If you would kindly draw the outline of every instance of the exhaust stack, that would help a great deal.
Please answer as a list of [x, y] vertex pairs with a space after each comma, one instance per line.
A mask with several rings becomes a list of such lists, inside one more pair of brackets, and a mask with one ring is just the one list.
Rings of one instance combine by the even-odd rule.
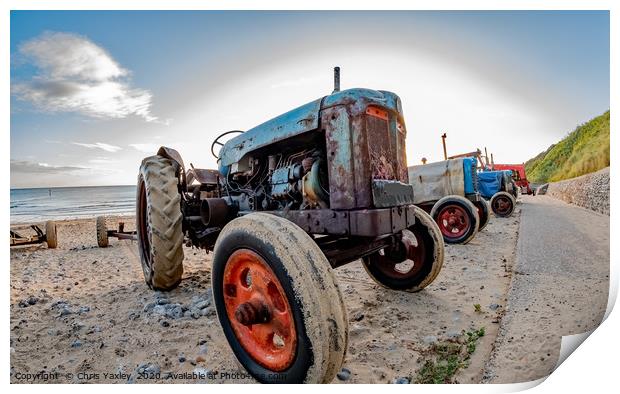
[[340, 92], [340, 67], [336, 66], [335, 68], [334, 66], [334, 89], [332, 93]]
[[442, 136], [441, 134], [443, 148], [444, 158], [444, 160], [446, 160], [448, 159], [446, 145], [446, 141], [447, 135], [445, 132]]

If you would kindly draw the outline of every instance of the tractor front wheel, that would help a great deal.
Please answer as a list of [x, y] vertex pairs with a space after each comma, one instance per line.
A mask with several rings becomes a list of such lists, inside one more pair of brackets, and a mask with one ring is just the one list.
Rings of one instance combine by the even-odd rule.
[[332, 269], [322, 251], [309, 235], [292, 222], [274, 215], [263, 213], [252, 213], [233, 220], [224, 227], [215, 244], [212, 272], [212, 287], [218, 318], [234, 355], [243, 367], [258, 381], [264, 383], [327, 383], [332, 381], [342, 364], [347, 349], [348, 335], [347, 318], [343, 300]]
[[439, 273], [443, 264], [444, 254], [444, 243], [441, 232], [431, 216], [420, 208], [415, 207], [415, 224], [407, 230], [403, 230], [400, 245], [395, 248], [387, 248], [362, 258], [364, 267], [372, 279], [381, 285], [390, 289], [411, 292], [420, 291], [433, 282]]
[[452, 195], [444, 197], [435, 203], [431, 211], [431, 215], [437, 223], [446, 243], [455, 244], [466, 244], [477, 234], [479, 227], [480, 220], [478, 216], [478, 211], [472, 202], [461, 196]]
[[515, 198], [510, 194], [506, 192], [500, 191], [492, 196], [490, 202], [492, 211], [496, 216], [503, 217], [509, 217], [513, 213], [516, 203]]
[[490, 218], [490, 210], [488, 204], [485, 199], [481, 199], [474, 203], [478, 213], [479, 219], [479, 227], [478, 232], [482, 231], [488, 223]]
[[178, 180], [175, 168], [170, 160], [160, 156], [152, 156], [143, 160], [138, 177], [136, 223], [138, 245], [145, 281], [150, 288], [157, 290], [170, 290], [174, 288], [180, 283], [183, 271], [183, 260], [184, 256], [183, 247], [182, 216], [180, 205], [181, 197], [178, 190]]

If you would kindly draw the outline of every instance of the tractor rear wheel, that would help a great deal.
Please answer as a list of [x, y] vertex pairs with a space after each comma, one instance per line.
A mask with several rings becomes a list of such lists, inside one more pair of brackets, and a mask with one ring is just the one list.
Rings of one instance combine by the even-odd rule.
[[500, 191], [492, 196], [490, 202], [492, 211], [496, 216], [503, 217], [509, 217], [513, 213], [516, 203], [515, 198], [510, 194], [506, 192]]
[[138, 175], [136, 223], [138, 246], [145, 279], [148, 286], [156, 290], [170, 290], [174, 288], [180, 283], [183, 272], [183, 246], [182, 215], [180, 207], [181, 196], [178, 189], [178, 180], [175, 168], [170, 160], [160, 156], [151, 156], [143, 160]]
[[99, 247], [103, 248], [108, 246], [109, 244], [106, 221], [104, 216], [100, 216], [96, 218], [96, 228], [97, 242]]
[[57, 248], [58, 243], [57, 240], [57, 230], [55, 222], [51, 221], [47, 221], [45, 225], [46, 230], [45, 235], [46, 242], [48, 248], [53, 249]]
[[432, 209], [430, 214], [437, 223], [446, 243], [455, 244], [466, 244], [478, 233], [480, 219], [479, 219], [477, 209], [472, 202], [463, 197], [455, 195], [451, 195], [442, 198], [436, 202]]
[[332, 269], [322, 251], [309, 235], [292, 222], [274, 215], [263, 213], [252, 213], [233, 220], [224, 227], [215, 244], [212, 272], [212, 288], [218, 317], [229, 344], [237, 360], [254, 378], [263, 383], [327, 383], [332, 381], [342, 364], [346, 352], [348, 339], [348, 322], [343, 300]]
[[482, 197], [480, 200], [474, 203], [478, 213], [479, 219], [479, 227], [478, 232], [482, 231], [488, 223], [490, 218], [490, 211], [488, 203]]
[[402, 231], [402, 239], [398, 248], [387, 248], [362, 258], [363, 266], [374, 281], [385, 287], [390, 289], [411, 292], [418, 292], [433, 282], [439, 273], [443, 264], [444, 256], [444, 240], [438, 227], [430, 215], [420, 208], [415, 207], [415, 214], [416, 220], [414, 225], [408, 229]]

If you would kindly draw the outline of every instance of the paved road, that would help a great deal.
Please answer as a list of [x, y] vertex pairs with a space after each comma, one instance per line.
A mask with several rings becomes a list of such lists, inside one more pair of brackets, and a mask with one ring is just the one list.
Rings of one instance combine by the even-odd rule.
[[521, 382], [539, 379], [551, 373], [559, 357], [561, 336], [581, 333], [596, 328], [603, 318], [607, 303], [609, 284], [609, 217], [544, 196], [523, 196], [521, 219], [513, 277], [506, 304], [506, 313], [502, 321], [495, 350], [486, 368], [484, 381], [491, 383]]

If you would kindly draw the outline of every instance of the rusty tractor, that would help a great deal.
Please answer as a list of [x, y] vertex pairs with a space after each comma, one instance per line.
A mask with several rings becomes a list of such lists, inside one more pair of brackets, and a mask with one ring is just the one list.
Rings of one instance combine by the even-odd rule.
[[436, 221], [446, 243], [457, 244], [464, 244], [468, 242], [489, 223], [489, 208], [485, 200], [481, 198], [478, 188], [476, 165], [476, 157], [464, 157], [463, 158], [451, 159], [433, 163], [414, 166], [409, 167], [409, 180], [414, 188], [414, 203], [430, 213], [431, 217]]
[[37, 225], [32, 225], [28, 226], [35, 233], [32, 235], [26, 235], [15, 230], [11, 229], [10, 232], [10, 247], [15, 246], [30, 245], [46, 243], [48, 248], [53, 249], [57, 248], [58, 243], [57, 238], [57, 234], [56, 223], [52, 221], [47, 221], [45, 224], [45, 232]]
[[345, 305], [332, 269], [360, 259], [371, 278], [383, 286], [399, 291], [418, 292], [433, 282], [442, 267], [444, 246], [441, 232], [428, 214], [413, 204], [413, 187], [409, 184], [405, 153], [406, 130], [399, 97], [392, 92], [363, 89], [339, 90], [339, 73], [336, 67], [333, 93], [281, 115], [249, 130], [223, 133], [212, 142], [211, 149], [218, 162], [218, 169], [186, 168], [179, 152], [163, 146], [155, 155], [144, 159], [139, 169], [137, 195], [137, 235], [145, 281], [153, 289], [170, 290], [179, 284], [183, 272], [184, 244], [214, 252], [211, 275], [213, 297], [218, 317], [229, 344], [239, 363], [259, 382], [330, 382], [339, 370], [347, 350], [348, 326]]

